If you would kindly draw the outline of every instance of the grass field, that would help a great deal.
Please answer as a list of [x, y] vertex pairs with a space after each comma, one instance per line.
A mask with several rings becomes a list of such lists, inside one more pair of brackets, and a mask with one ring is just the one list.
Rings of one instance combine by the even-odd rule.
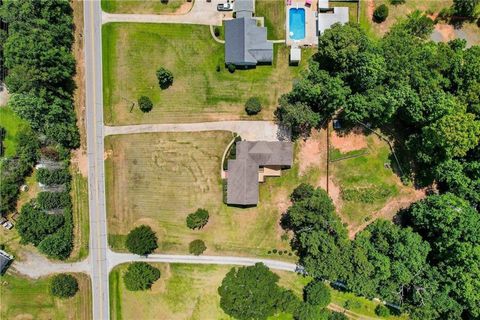
[[[222, 311], [219, 305], [220, 299], [217, 291], [226, 273], [232, 268], [228, 266], [170, 264], [155, 264], [161, 271], [161, 277], [153, 286], [151, 290], [140, 292], [132, 292], [125, 289], [122, 277], [127, 265], [118, 266], [110, 274], [110, 294], [112, 319], [167, 319], [171, 320], [182, 319], [233, 319]], [[304, 285], [309, 281], [293, 273], [283, 272], [276, 272], [281, 278], [279, 284], [284, 287], [292, 289], [300, 296]], [[270, 319], [292, 319], [290, 315], [282, 315]]]
[[83, 177], [79, 172], [74, 172], [72, 175], [72, 181], [71, 186], [72, 190], [72, 194], [74, 233], [74, 249], [69, 259], [71, 261], [80, 261], [87, 257], [88, 253], [89, 229], [88, 195], [88, 183], [87, 178]]
[[5, 139], [3, 143], [5, 148], [5, 156], [12, 156], [15, 154], [17, 142], [17, 133], [23, 126], [27, 126], [27, 123], [16, 115], [12, 110], [7, 107], [0, 107], [0, 126], [6, 129], [6, 135]]
[[[208, 248], [206, 254], [218, 253], [257, 256], [268, 256], [267, 252], [273, 249], [290, 250], [288, 238], [282, 237], [283, 232], [279, 224], [281, 213], [289, 206], [288, 197], [292, 190], [302, 181], [316, 183], [321, 173], [319, 168], [312, 169], [303, 176], [298, 178], [298, 164], [291, 169], [284, 171], [282, 177], [269, 179], [260, 186], [260, 204], [256, 207], [243, 209], [225, 206], [222, 201], [222, 187], [220, 177], [220, 169], [221, 157], [232, 136], [231, 132], [199, 132], [195, 133], [170, 133], [142, 134], [107, 137], [105, 142], [107, 158], [106, 163], [107, 213], [109, 228], [109, 243], [115, 250], [122, 250], [125, 236], [135, 225], [148, 224], [156, 231], [159, 238], [159, 253], [188, 253], [188, 242], [198, 238], [204, 240]], [[186, 216], [198, 208], [206, 208], [210, 214], [210, 221], [203, 230], [192, 231], [185, 226]], [[293, 259], [293, 257], [283, 255], [283, 259]]]
[[149, 13], [154, 14], [164, 14], [173, 13], [179, 9], [179, 8], [188, 1], [184, 0], [169, 0], [165, 2], [158, 0], [141, 1], [135, 0], [101, 0], [102, 10], [106, 12], [113, 13], [130, 13], [145, 14]]
[[[238, 70], [231, 74], [224, 66], [224, 46], [213, 40], [208, 26], [156, 24], [116, 23], [103, 25], [103, 56], [104, 110], [106, 124], [159, 123], [171, 123], [237, 119], [248, 119], [243, 107], [247, 99], [253, 96], [258, 96], [263, 104], [263, 111], [253, 118], [272, 119], [280, 95], [289, 91], [292, 86], [292, 82], [302, 70], [313, 50], [303, 50], [302, 67], [288, 67], [288, 48], [276, 44], [273, 66], [261, 66], [248, 70]], [[166, 90], [160, 90], [155, 73], [156, 69], [163, 66], [171, 70], [174, 76], [174, 84]], [[152, 112], [144, 114], [136, 107], [131, 110], [132, 105], [142, 95], [150, 96], [154, 105]]]
[[79, 284], [79, 291], [73, 298], [67, 299], [61, 299], [52, 297], [49, 292], [50, 277], [33, 280], [13, 275], [7, 274], [1, 278], [0, 291], [1, 302], [0, 305], [0, 319], [37, 319], [41, 320], [60, 319], [91, 319], [91, 302], [90, 281], [87, 275], [83, 274], [75, 274]]
[[[389, 200], [393, 199], [401, 195], [405, 195], [413, 191], [413, 189], [402, 185], [397, 175], [390, 168], [385, 167], [385, 163], [390, 164], [390, 150], [386, 142], [373, 135], [367, 136], [367, 148], [358, 154], [367, 153], [360, 156], [342, 160], [331, 163], [334, 183], [340, 188], [342, 203], [340, 211], [343, 219], [347, 222], [350, 227], [358, 226], [368, 220], [371, 214], [383, 208]], [[338, 152], [336, 150], [335, 156], [339, 157]], [[355, 155], [355, 151], [351, 151], [350, 154]]]
[[285, 39], [286, 27], [286, 6], [284, 0], [255, 0], [255, 15], [258, 17], [264, 17], [264, 26], [267, 27], [267, 38], [270, 40], [276, 40]]

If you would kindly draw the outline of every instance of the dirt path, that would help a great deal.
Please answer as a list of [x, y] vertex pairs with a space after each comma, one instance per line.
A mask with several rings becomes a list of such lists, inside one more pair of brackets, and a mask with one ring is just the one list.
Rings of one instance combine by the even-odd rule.
[[399, 210], [404, 209], [408, 207], [413, 203], [422, 199], [426, 197], [426, 192], [424, 188], [420, 190], [416, 190], [412, 193], [393, 199], [389, 200], [383, 208], [372, 214], [371, 219], [367, 221], [353, 229], [349, 229], [349, 236], [352, 240], [357, 233], [366, 228], [370, 224], [376, 220], [380, 218], [391, 220], [394, 216]]

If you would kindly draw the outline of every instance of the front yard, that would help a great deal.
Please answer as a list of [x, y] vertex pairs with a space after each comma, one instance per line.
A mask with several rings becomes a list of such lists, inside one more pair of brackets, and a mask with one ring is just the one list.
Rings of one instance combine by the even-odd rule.
[[[313, 50], [303, 50], [302, 67], [289, 67], [288, 62], [289, 49], [282, 45], [276, 45], [273, 66], [262, 66], [249, 70], [237, 70], [232, 74], [224, 67], [224, 45], [213, 40], [208, 26], [188, 25], [120, 23], [103, 25], [103, 61], [104, 111], [106, 124], [115, 125], [142, 123], [178, 123], [221, 120], [244, 119], [250, 118], [245, 114], [244, 105], [247, 99], [253, 96], [258, 96], [263, 104], [263, 110], [255, 119], [273, 119], [273, 112], [276, 108], [279, 96], [291, 89], [293, 80], [298, 76]], [[160, 89], [154, 72], [161, 66], [165, 67], [173, 73], [174, 78], [173, 85], [164, 91]], [[153, 111], [144, 114], [137, 107], [131, 108], [141, 95], [149, 96], [153, 102]]]
[[191, 7], [192, 2], [194, 1], [188, 2], [185, 0], [151, 1], [125, 0], [101, 0], [102, 10], [106, 12], [113, 13], [136, 14], [163, 14], [182, 13], [186, 13]]
[[[321, 175], [321, 168], [312, 168], [299, 177], [298, 160], [293, 168], [282, 173], [282, 177], [269, 179], [260, 186], [260, 202], [257, 207], [243, 209], [224, 205], [222, 201], [222, 186], [220, 178], [221, 157], [232, 136], [230, 132], [215, 132], [138, 134], [106, 137], [106, 180], [108, 228], [110, 245], [117, 250], [123, 250], [124, 237], [135, 225], [148, 224], [156, 231], [159, 238], [159, 253], [188, 253], [188, 242], [198, 238], [204, 240], [208, 248], [205, 254], [243, 255], [265, 257], [273, 257], [267, 252], [274, 249], [282, 250], [282, 256], [277, 257], [291, 260], [289, 240], [279, 225], [280, 216], [289, 206], [289, 194], [301, 182], [306, 181], [315, 184]], [[206, 208], [210, 214], [210, 219], [204, 230], [194, 231], [187, 228], [185, 222], [186, 216], [198, 208]]]
[[38, 319], [42, 320], [57, 319], [77, 319], [86, 320], [91, 319], [91, 286], [89, 277], [84, 274], [74, 274], [78, 281], [79, 286], [79, 290], [73, 298], [65, 299], [56, 298], [51, 296], [49, 290], [50, 277], [41, 278], [37, 280], [33, 280], [8, 273], [1, 278], [0, 291], [1, 302], [0, 307], [0, 319]]

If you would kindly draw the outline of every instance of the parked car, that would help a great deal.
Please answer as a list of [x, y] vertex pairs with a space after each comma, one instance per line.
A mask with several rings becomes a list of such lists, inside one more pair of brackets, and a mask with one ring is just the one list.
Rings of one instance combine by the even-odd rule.
[[224, 3], [222, 4], [218, 4], [217, 6], [217, 10], [220, 11], [233, 11], [233, 3]]

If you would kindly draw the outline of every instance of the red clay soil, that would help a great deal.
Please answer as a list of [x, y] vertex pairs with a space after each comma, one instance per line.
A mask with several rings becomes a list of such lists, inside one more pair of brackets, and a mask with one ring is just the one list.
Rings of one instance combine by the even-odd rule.
[[326, 166], [327, 156], [327, 147], [326, 130], [313, 130], [309, 138], [300, 142], [299, 161], [299, 173], [302, 174], [306, 172], [308, 168], [313, 167], [317, 167]]
[[366, 136], [362, 133], [358, 133], [353, 131], [349, 133], [344, 135], [340, 135], [334, 130], [331, 135], [330, 141], [333, 148], [340, 150], [340, 152], [345, 153], [351, 151], [367, 148], [367, 143]]

